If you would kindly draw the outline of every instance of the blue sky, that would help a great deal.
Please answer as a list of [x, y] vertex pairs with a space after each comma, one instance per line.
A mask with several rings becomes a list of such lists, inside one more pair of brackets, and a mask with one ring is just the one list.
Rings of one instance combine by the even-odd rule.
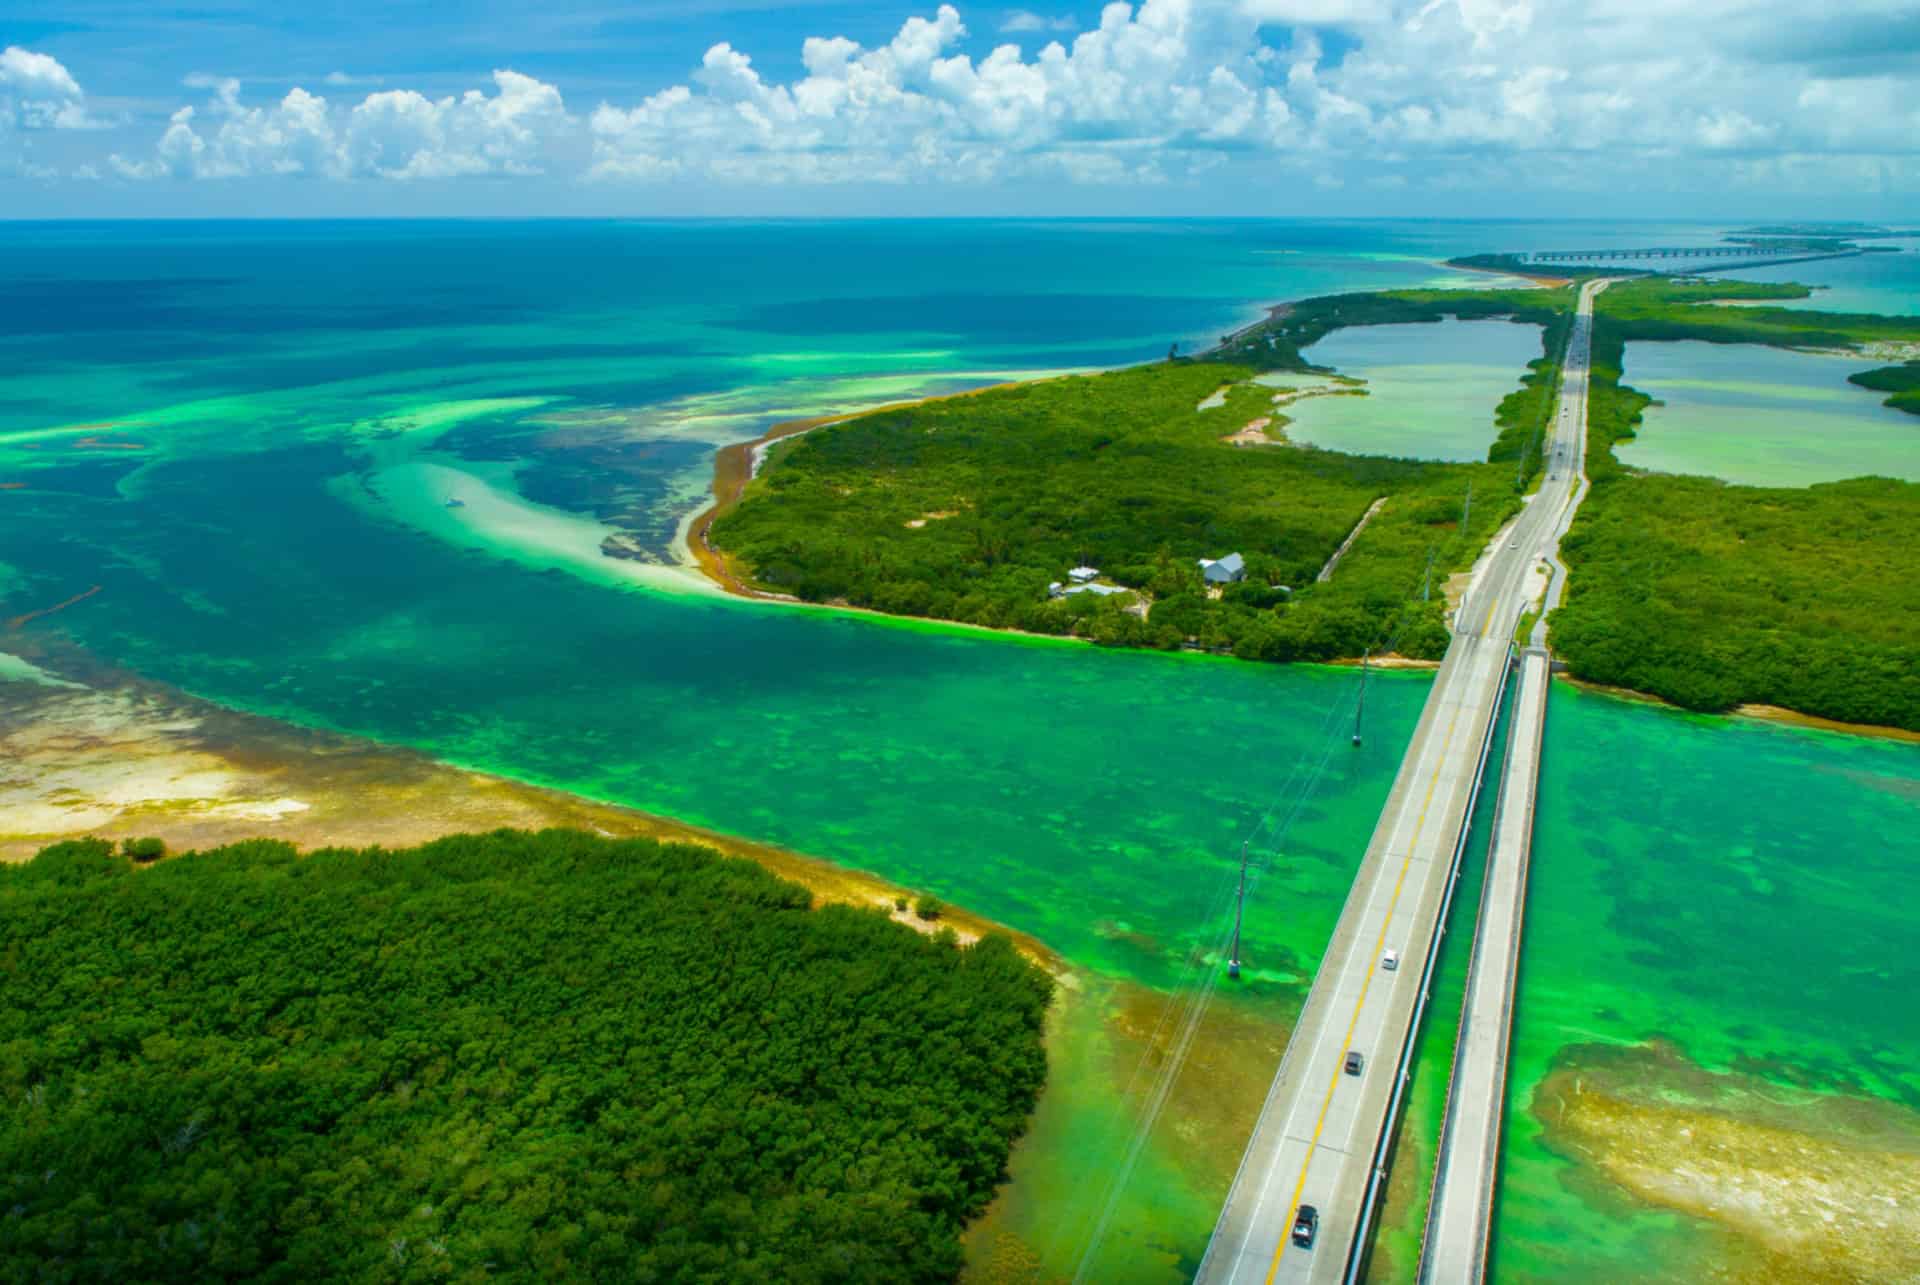
[[266, 3], [218, 0], [174, 10], [125, 0], [0, 0], [0, 215], [623, 214], [1153, 214], [1920, 218], [1920, 11], [1908, 0], [1835, 0], [1824, 9], [1699, 0], [1680, 13], [1663, 0], [1161, 0], [1105, 5], [790, 4], [703, 0], [668, 3]]

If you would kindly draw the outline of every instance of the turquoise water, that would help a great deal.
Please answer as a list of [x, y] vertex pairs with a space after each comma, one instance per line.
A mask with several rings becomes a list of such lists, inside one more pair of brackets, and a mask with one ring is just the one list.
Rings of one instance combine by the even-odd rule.
[[[1271, 819], [1254, 850], [1272, 865], [1248, 910], [1249, 984], [1232, 1009], [1266, 1031], [1296, 998], [1326, 938], [1427, 687], [1421, 675], [1374, 675], [1366, 746], [1347, 745], [1354, 673], [1130, 653], [714, 599], [664, 565], [674, 527], [705, 487], [713, 450], [785, 417], [975, 384], [1001, 375], [1147, 359], [1230, 328], [1268, 302], [1332, 290], [1441, 281], [1434, 257], [1580, 236], [1544, 225], [1237, 223], [0, 225], [0, 536], [0, 617], [101, 591], [26, 628], [63, 632], [109, 660], [232, 706], [419, 747], [454, 761], [618, 801], [864, 867], [1034, 933], [1113, 989], [1171, 987], [1213, 942], [1240, 839]], [[1785, 798], [1824, 763], [1821, 828], [1752, 839], [1749, 857], [1706, 862], [1692, 888], [1706, 931], [1729, 932], [1718, 888], [1794, 887], [1809, 852], [1857, 848], [1892, 817], [1847, 740], [1751, 758], [1749, 732], [1602, 701], [1565, 714], [1557, 695], [1548, 772], [1564, 806], [1645, 819], [1582, 830], [1607, 842], [1539, 866], [1547, 941], [1573, 971], [1589, 953], [1646, 998], [1603, 997], [1623, 1040], [1655, 1022], [1713, 1065], [1722, 994], [1680, 958], [1640, 941], [1668, 912], [1633, 874], [1711, 823], [1742, 832], [1751, 780]], [[1167, 1120], [1123, 1201], [1101, 1279], [1176, 1279], [1191, 1268], [1237, 1150], [1224, 1142], [1196, 1162], [1176, 1120]], [[1068, 1081], [1035, 1131], [1067, 1143], [1016, 1163], [1019, 1190], [1040, 1193], [1011, 1224], [1049, 1228], [1044, 1265], [1071, 1272], [1092, 1202], [1126, 1142], [1124, 1099], [1109, 1083]], [[1911, 968], [1893, 957], [1895, 846], [1873, 855], [1871, 932], [1812, 959], [1850, 1005], [1850, 968]], [[1501, 1251], [1517, 1264], [1568, 1218], [1604, 1241], [1613, 1213], [1512, 1195]], [[1550, 963], [1528, 985], [1533, 1066], [1592, 1024]], [[1112, 1023], [1096, 1012], [1062, 1064], [1107, 1074]], [[1623, 895], [1598, 944], [1568, 936], [1585, 909]], [[1802, 1003], [1755, 993], [1740, 1001], [1783, 1031]], [[1911, 1050], [1915, 1033], [1865, 1011], [1849, 1027]], [[1264, 1074], [1218, 1093], [1250, 1122]], [[1528, 350], [1502, 365], [1504, 392], [1537, 349], [1536, 331], [1505, 326]], [[1558, 1160], [1516, 1162], [1514, 1192], [1531, 1191]], [[1877, 1064], [1863, 1091], [1899, 1097], [1903, 1082]], [[629, 532], [641, 561], [600, 555], [614, 531]], [[1820, 923], [1848, 923], [1837, 895]]]
[[1483, 461], [1496, 434], [1493, 415], [1500, 400], [1515, 389], [1529, 362], [1541, 356], [1540, 327], [1507, 322], [1446, 320], [1436, 323], [1375, 326], [1337, 330], [1303, 352], [1310, 361], [1366, 382], [1366, 395], [1306, 396], [1281, 408], [1292, 419], [1285, 431], [1296, 442], [1349, 453], [1463, 461]]
[[[7, 616], [101, 591], [28, 629], [63, 631], [106, 659], [228, 705], [422, 748], [445, 759], [648, 809], [865, 868], [1036, 934], [1111, 989], [1172, 986], [1216, 939], [1239, 844], [1280, 800], [1304, 800], [1280, 842], [1270, 828], [1253, 851], [1278, 863], [1247, 914], [1248, 1020], [1270, 1026], [1311, 973], [1425, 690], [1422, 677], [1393, 675], [1373, 683], [1368, 747], [1346, 744], [1355, 675], [1021, 641], [718, 599], [657, 563], [709, 477], [713, 449], [783, 419], [1038, 371], [1137, 360], [1238, 324], [1269, 299], [1364, 284], [1412, 284], [1449, 276], [1381, 231], [1266, 225], [528, 225], [0, 228], [1, 352], [0, 495], [0, 584]], [[1116, 1165], [1134, 1119], [1123, 1091], [1140, 1051], [1107, 1035], [1107, 1013], [1092, 1009], [1059, 1052], [1111, 1077], [1051, 1094], [1043, 1116], [1072, 1146], [1022, 1155], [1007, 1222], [1055, 1268], [1072, 1269], [1103, 1188], [1076, 1178], [1085, 1164]], [[1120, 1193], [1116, 1258], [1137, 1279], [1139, 1236], [1162, 1246], [1163, 1280], [1204, 1243], [1221, 1155], [1198, 1167], [1163, 1137]], [[656, 563], [600, 555], [616, 528]]]
[[1735, 280], [1789, 281], [1817, 287], [1809, 299], [1781, 302], [1777, 306], [1846, 313], [1853, 312], [1913, 316], [1920, 313], [1920, 243], [1910, 237], [1870, 243], [1896, 247], [1896, 253], [1883, 253], [1713, 274]]
[[1616, 448], [1616, 456], [1627, 466], [1661, 472], [1703, 474], [1749, 486], [1800, 486], [1868, 475], [1920, 480], [1920, 418], [1883, 405], [1885, 395], [1846, 382], [1849, 373], [1874, 367], [1870, 359], [1807, 353], [1761, 346], [1682, 342], [1630, 342], [1624, 356], [1624, 380], [1661, 403], [1648, 408], [1636, 437]]

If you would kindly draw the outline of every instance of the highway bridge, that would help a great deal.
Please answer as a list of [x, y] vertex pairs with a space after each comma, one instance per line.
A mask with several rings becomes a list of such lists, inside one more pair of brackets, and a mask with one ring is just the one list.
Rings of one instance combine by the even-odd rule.
[[[1372, 1219], [1384, 1193], [1387, 1164], [1461, 852], [1512, 661], [1512, 638], [1526, 599], [1525, 586], [1535, 564], [1552, 555], [1586, 486], [1582, 474], [1593, 298], [1605, 282], [1585, 285], [1568, 346], [1545, 479], [1527, 508], [1484, 556], [1454, 622], [1451, 642], [1271, 1088], [1198, 1273], [1203, 1284], [1355, 1281], [1362, 1272]], [[1302, 1206], [1313, 1206], [1319, 1219], [1310, 1245], [1298, 1244], [1292, 1230]]]
[[1551, 574], [1541, 609], [1522, 651], [1482, 898], [1474, 926], [1473, 947], [1417, 1278], [1421, 1285], [1448, 1285], [1485, 1279], [1504, 1110], [1510, 1041], [1550, 674], [1546, 618], [1563, 598], [1567, 572], [1557, 549], [1590, 485], [1584, 475], [1585, 423], [1581, 417], [1578, 440], [1557, 443], [1551, 469], [1573, 472], [1574, 489], [1542, 556]]

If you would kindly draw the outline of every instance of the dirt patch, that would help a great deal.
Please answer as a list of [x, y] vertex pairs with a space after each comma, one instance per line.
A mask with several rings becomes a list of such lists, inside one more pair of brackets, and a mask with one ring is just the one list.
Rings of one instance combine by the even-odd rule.
[[918, 518], [908, 520], [904, 525], [909, 528], [916, 529], [923, 528], [931, 521], [945, 520], [957, 516], [959, 510], [929, 511]]
[[[1408, 657], [1392, 652], [1366, 656], [1365, 663], [1374, 668], [1402, 670], [1437, 670], [1442, 663], [1438, 660]], [[1364, 659], [1350, 657], [1332, 660], [1324, 663], [1341, 666], [1359, 667]]]
[[1268, 434], [1267, 429], [1273, 422], [1271, 417], [1260, 417], [1251, 421], [1239, 431], [1219, 439], [1235, 446], [1263, 446], [1280, 444]]

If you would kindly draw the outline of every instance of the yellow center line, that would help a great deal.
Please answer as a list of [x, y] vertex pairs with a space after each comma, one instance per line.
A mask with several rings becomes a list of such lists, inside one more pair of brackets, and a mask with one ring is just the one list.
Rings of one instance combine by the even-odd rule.
[[[1440, 759], [1427, 788], [1412, 839], [1403, 858], [1387, 914], [1365, 973], [1360, 994], [1350, 1018], [1339, 1060], [1341, 1064], [1332, 1074], [1312, 1135], [1308, 1150], [1286, 1211], [1291, 1214], [1297, 1212], [1311, 1163], [1344, 1068], [1345, 1055], [1350, 1051], [1359, 1016], [1369, 992], [1374, 971], [1371, 961], [1380, 957], [1415, 852], [1427, 818], [1440, 776], [1446, 766], [1461, 707], [1457, 701], [1442, 744]], [[1283, 1231], [1265, 1279], [1267, 1285], [1273, 1285], [1281, 1261], [1291, 1242], [1291, 1221], [1290, 1217]], [[1490, 606], [1480, 636], [1485, 637], [1500, 600], [1497, 594]], [[1590, 307], [1591, 294], [1582, 303]]]
[[[1414, 853], [1417, 848], [1440, 777], [1446, 766], [1460, 711], [1460, 705], [1457, 701], [1442, 744], [1438, 764], [1429, 782], [1416, 823], [1416, 828], [1403, 859], [1382, 927], [1370, 960], [1377, 960], [1381, 955]], [[1354, 1007], [1339, 1056], [1339, 1063], [1330, 1080], [1313, 1132], [1308, 1151], [1286, 1211], [1291, 1214], [1298, 1209], [1311, 1163], [1344, 1068], [1346, 1053], [1350, 1051], [1358, 1019], [1370, 989], [1374, 968], [1370, 962], [1364, 973], [1362, 989]], [[1266, 1285], [1273, 1285], [1282, 1258], [1291, 1242], [1291, 1219], [1288, 1218], [1266, 1277]]]

